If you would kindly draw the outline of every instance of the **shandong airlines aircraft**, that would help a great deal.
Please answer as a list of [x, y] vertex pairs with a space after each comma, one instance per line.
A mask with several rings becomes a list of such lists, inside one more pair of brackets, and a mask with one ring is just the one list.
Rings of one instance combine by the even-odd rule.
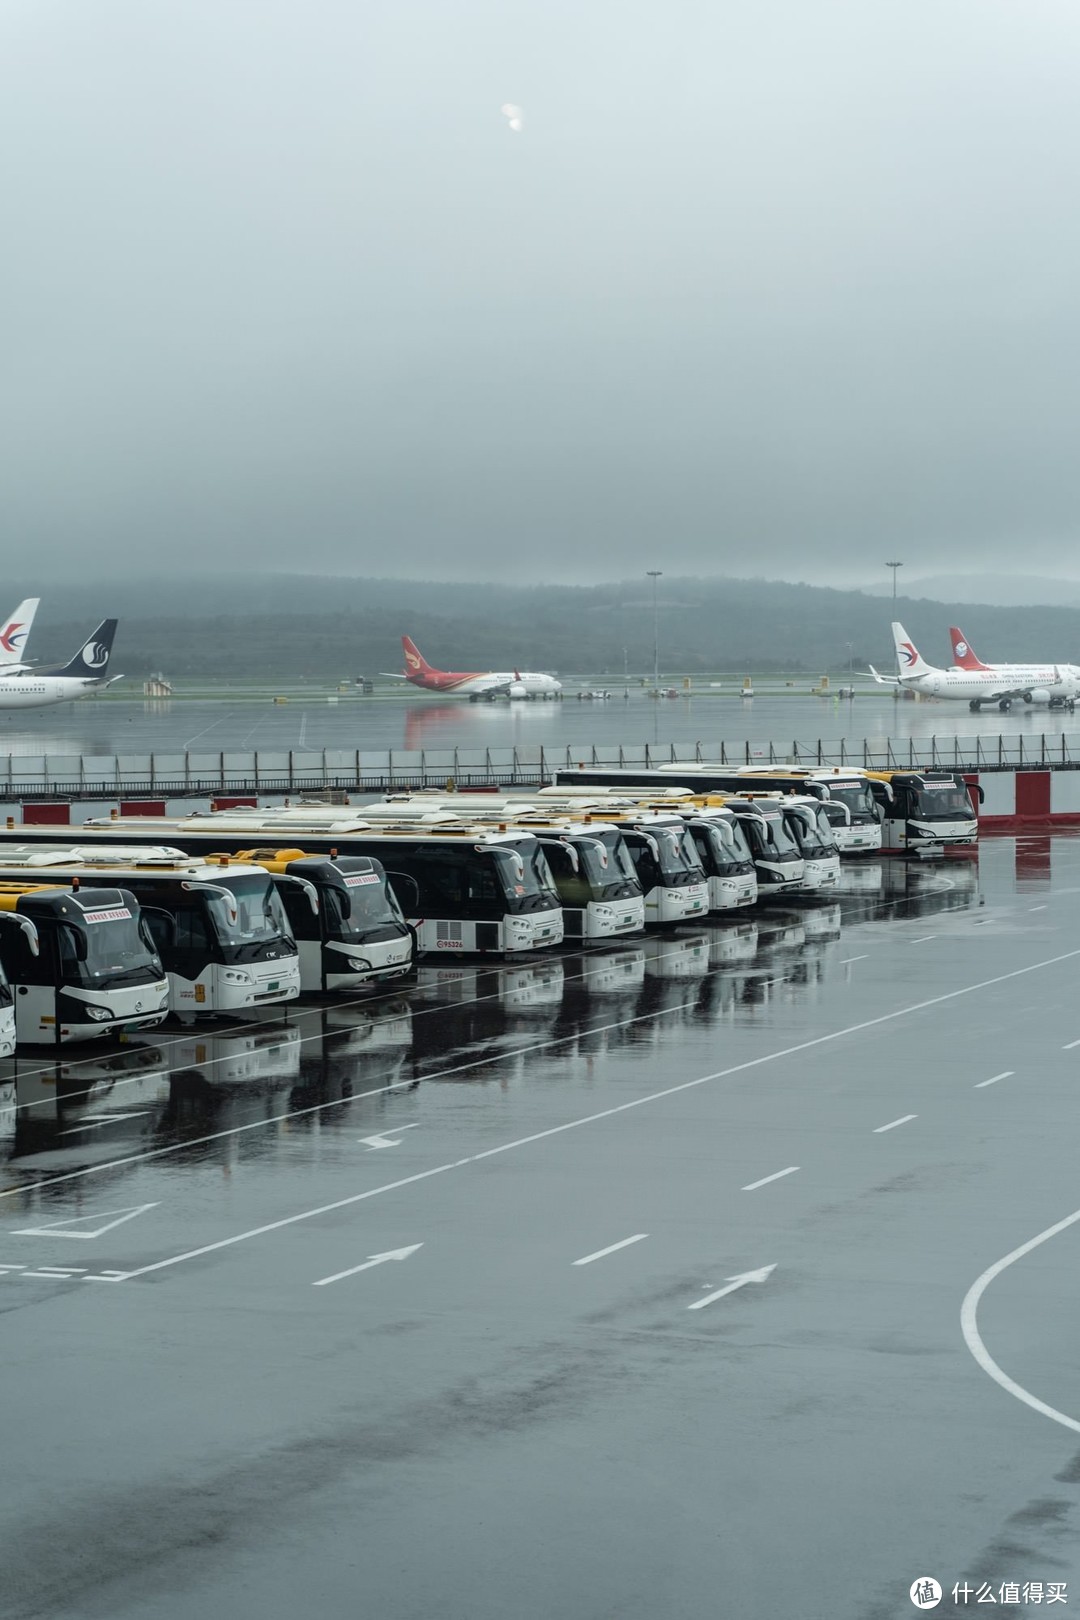
[[467, 672], [438, 670], [429, 665], [409, 636], [401, 636], [406, 670], [402, 674], [394, 673], [392, 678], [401, 679], [426, 690], [447, 694], [464, 695], [475, 701], [505, 696], [511, 699], [553, 699], [562, 691], [561, 683], [549, 674], [517, 671], [505, 672]]
[[97, 628], [67, 665], [48, 673], [30, 671], [18, 674], [6, 675], [0, 670], [0, 710], [44, 706], [83, 697], [122, 678], [118, 676], [106, 677], [118, 620], [108, 619]]
[[[896, 678], [883, 677], [870, 665], [870, 672], [877, 683], [896, 686], [943, 699], [967, 702], [973, 711], [978, 711], [984, 703], [996, 703], [1001, 710], [1009, 709], [1014, 698], [1025, 697], [1034, 691], [1029, 684], [992, 669], [969, 671], [961, 669], [938, 669], [926, 663], [900, 623], [894, 621], [892, 628], [899, 672]], [[1046, 694], [1043, 700], [1072, 708], [1080, 689], [1080, 674], [1071, 666], [1055, 666], [1049, 670], [1049, 679], [1039, 694]]]

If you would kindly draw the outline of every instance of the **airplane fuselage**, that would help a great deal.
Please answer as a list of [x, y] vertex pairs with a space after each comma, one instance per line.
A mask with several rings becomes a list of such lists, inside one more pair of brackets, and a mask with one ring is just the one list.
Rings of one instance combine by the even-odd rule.
[[929, 696], [960, 701], [999, 701], [1023, 691], [1046, 692], [1052, 699], [1073, 700], [1080, 692], [1080, 682], [1070, 665], [1056, 670], [1042, 666], [1008, 666], [982, 671], [942, 670], [933, 669], [918, 675], [901, 675], [900, 686]]
[[40, 677], [24, 674], [0, 678], [0, 710], [46, 706], [84, 697], [104, 684], [98, 680], [89, 680], [78, 677]]
[[561, 690], [561, 683], [549, 675], [536, 672], [462, 672], [427, 670], [407, 672], [406, 678], [409, 683], [429, 691], [473, 697], [504, 695], [512, 698], [553, 697]]

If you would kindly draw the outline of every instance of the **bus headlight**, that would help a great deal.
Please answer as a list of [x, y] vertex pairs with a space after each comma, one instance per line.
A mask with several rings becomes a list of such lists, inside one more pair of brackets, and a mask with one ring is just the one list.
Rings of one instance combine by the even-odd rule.
[[249, 985], [254, 982], [250, 973], [244, 970], [225, 968], [223, 977], [226, 983], [241, 985]]
[[101, 1022], [110, 1020], [113, 1016], [111, 1011], [107, 1008], [95, 1006], [87, 1006], [85, 1009], [88, 1017], [95, 1022]]

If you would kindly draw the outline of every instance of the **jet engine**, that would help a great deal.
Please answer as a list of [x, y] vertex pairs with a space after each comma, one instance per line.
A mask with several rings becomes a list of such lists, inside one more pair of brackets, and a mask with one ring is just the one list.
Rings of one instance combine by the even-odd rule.
[[528, 697], [527, 687], [522, 682], [512, 682], [507, 689], [508, 696], [512, 699], [524, 699]]
[[[1054, 700], [1050, 691], [1046, 688], [1034, 688], [1023, 693], [1024, 701], [1029, 704], [1038, 705], [1050, 705]], [[1063, 701], [1059, 696], [1058, 701]]]

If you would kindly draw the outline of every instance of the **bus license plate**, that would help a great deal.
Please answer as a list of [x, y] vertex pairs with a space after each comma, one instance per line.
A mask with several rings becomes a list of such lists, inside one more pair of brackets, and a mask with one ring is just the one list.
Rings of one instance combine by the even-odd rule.
[[280, 986], [280, 981], [271, 981], [267, 986], [267, 992], [273, 992], [279, 990]]

